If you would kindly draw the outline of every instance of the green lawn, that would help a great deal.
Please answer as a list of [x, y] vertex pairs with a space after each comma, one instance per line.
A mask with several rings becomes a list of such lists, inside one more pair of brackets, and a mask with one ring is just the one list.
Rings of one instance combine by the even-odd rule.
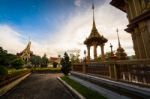
[[66, 76], [64, 76], [60, 78], [65, 81], [67, 83], [77, 91], [81, 94], [87, 99], [107, 99], [105, 97], [101, 95], [97, 92], [90, 89], [80, 84]]
[[8, 68], [7, 71], [8, 69], [8, 74], [14, 74], [12, 73], [23, 71], [28, 69], [26, 68], [18, 69], [10, 68], [12, 69]]
[[61, 68], [54, 68], [50, 67], [44, 68], [39, 68], [35, 67], [37, 68], [32, 68], [30, 69], [34, 72], [47, 72], [56, 73], [61, 72]]
[[34, 70], [55, 70], [53, 71], [57, 70], [61, 70], [61, 68], [57, 68], [47, 67], [42, 68], [40, 67], [31, 68]]

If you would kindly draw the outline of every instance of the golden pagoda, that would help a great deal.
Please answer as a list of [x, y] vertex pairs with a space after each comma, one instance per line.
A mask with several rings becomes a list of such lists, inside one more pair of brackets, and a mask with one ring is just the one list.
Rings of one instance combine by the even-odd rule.
[[108, 40], [104, 37], [102, 36], [104, 35], [100, 35], [96, 27], [94, 15], [94, 3], [92, 7], [93, 11], [93, 26], [90, 34], [88, 38], [87, 37], [85, 41], [84, 42], [84, 43], [87, 47], [88, 57], [87, 55], [87, 60], [89, 63], [90, 59], [90, 47], [93, 46], [94, 46], [94, 60], [97, 61], [97, 47], [100, 46], [101, 48], [101, 59], [104, 60], [105, 59], [104, 52], [104, 46], [105, 44]]
[[120, 40], [118, 32], [118, 28], [117, 30], [117, 34], [118, 40], [118, 46], [116, 54], [118, 60], [126, 60], [127, 59], [127, 55], [124, 50], [121, 46]]

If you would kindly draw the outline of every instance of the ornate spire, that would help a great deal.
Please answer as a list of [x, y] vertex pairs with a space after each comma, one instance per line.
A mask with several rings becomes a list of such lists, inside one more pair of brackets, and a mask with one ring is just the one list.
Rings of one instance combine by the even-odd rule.
[[118, 32], [118, 28], [116, 31], [117, 31], [118, 43], [118, 47], [120, 48], [121, 47], [120, 40]]
[[123, 60], [127, 59], [127, 55], [122, 47], [121, 48], [120, 40], [118, 32], [118, 28], [117, 30], [117, 34], [118, 40], [118, 48], [116, 54], [116, 55], [118, 59], [119, 60]]
[[32, 57], [30, 56], [34, 54], [33, 53], [30, 49], [31, 45], [31, 41], [29, 41], [27, 46], [26, 47], [22, 52], [16, 54], [19, 56], [24, 60], [26, 64], [31, 60], [28, 60]]
[[107, 42], [107, 39], [105, 37], [101, 36], [96, 27], [95, 20], [94, 14], [95, 16], [94, 12], [95, 6], [94, 8], [94, 3], [92, 4], [93, 16], [93, 24], [91, 32], [88, 38], [86, 38], [86, 41], [85, 39], [84, 44], [88, 45], [92, 45], [93, 43], [94, 41], [94, 43], [97, 42], [97, 44], [102, 45], [102, 44]]
[[28, 46], [27, 44], [26, 50], [30, 51], [31, 43], [31, 41], [29, 41]]
[[95, 7], [94, 8], [94, 3], [92, 4], [93, 14], [93, 29], [96, 28], [95, 19], [94, 13], [95, 15], [94, 11]]

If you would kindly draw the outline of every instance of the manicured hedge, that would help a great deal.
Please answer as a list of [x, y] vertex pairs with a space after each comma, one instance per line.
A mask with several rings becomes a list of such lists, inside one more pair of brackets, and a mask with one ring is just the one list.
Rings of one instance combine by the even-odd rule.
[[8, 74], [8, 71], [7, 70], [4, 66], [0, 66], [0, 75], [3, 76]]
[[0, 76], [0, 87], [1, 87], [8, 84], [9, 83], [27, 74], [30, 73], [30, 70], [26, 69], [28, 70], [24, 70], [12, 73], [13, 74], [1, 75]]
[[61, 72], [61, 68], [33, 68], [31, 69], [33, 73], [60, 73]]

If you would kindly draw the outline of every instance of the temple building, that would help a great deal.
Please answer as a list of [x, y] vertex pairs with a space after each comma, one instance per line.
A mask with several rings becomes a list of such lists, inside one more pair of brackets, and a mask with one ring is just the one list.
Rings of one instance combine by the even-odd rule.
[[117, 60], [126, 60], [127, 59], [127, 55], [124, 50], [121, 46], [120, 40], [118, 32], [118, 28], [117, 30], [117, 34], [118, 40], [118, 46], [116, 54]]
[[87, 55], [88, 53], [87, 57], [87, 61], [90, 62], [90, 47], [93, 46], [94, 46], [94, 61], [97, 61], [97, 47], [100, 46], [101, 48], [101, 59], [104, 60], [105, 60], [104, 51], [104, 46], [105, 44], [108, 40], [104, 37], [102, 36], [104, 35], [100, 35], [96, 27], [94, 15], [94, 5], [92, 6], [93, 12], [93, 26], [90, 34], [88, 38], [87, 37], [85, 41], [84, 42], [84, 43], [87, 47]]
[[57, 67], [60, 67], [61, 59], [60, 55], [57, 57], [51, 57], [50, 56], [49, 61], [51, 64], [52, 65], [55, 63], [57, 63]]
[[133, 42], [135, 52], [137, 60], [138, 59], [146, 59], [150, 58], [150, 45], [149, 47], [150, 41], [150, 0], [113, 0], [109, 3], [112, 5], [116, 7], [126, 13], [127, 13], [127, 17], [129, 21], [129, 24], [127, 25], [127, 29], [124, 29], [131, 34]]
[[31, 44], [30, 40], [27, 46], [22, 52], [16, 54], [19, 56], [26, 62], [24, 63], [28, 63], [30, 59], [30, 58], [33, 53], [30, 49], [31, 45]]

